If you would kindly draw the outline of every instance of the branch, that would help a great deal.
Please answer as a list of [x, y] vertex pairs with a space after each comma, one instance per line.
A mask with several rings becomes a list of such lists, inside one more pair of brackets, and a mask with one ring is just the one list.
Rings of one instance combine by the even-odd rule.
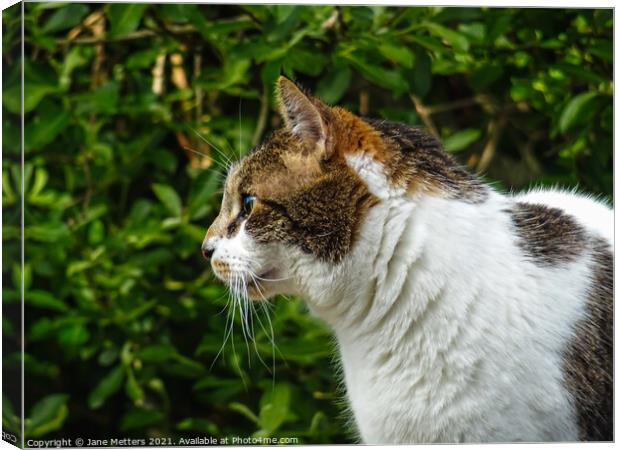
[[415, 107], [417, 112], [420, 116], [425, 125], [430, 133], [437, 138], [439, 138], [439, 134], [437, 129], [431, 117], [432, 114], [428, 107], [424, 105], [420, 97], [419, 97], [414, 94], [410, 94], [410, 97]]
[[[93, 37], [70, 39], [62, 39], [57, 42], [62, 45], [67, 44], [78, 44], [87, 45], [111, 43], [123, 42], [136, 40], [155, 36], [160, 34], [153, 30], [139, 30], [132, 33], [114, 38], [105, 38]], [[189, 33], [198, 32], [193, 27], [186, 27], [185, 33]], [[177, 35], [181, 33], [181, 31], [177, 31]]]
[[537, 176], [541, 174], [542, 170], [541, 165], [535, 155], [534, 150], [536, 143], [543, 139], [547, 135], [542, 131], [539, 130], [532, 133], [529, 138], [526, 144], [517, 146], [520, 153], [522, 157], [524, 162], [532, 174], [532, 175]]
[[200, 78], [202, 71], [202, 56], [200, 52], [194, 52], [194, 69], [193, 78], [195, 93], [195, 97], [196, 115], [195, 119], [196, 123], [200, 123], [202, 119], [203, 109], [203, 102], [204, 92], [202, 88], [196, 81]]
[[162, 96], [164, 89], [164, 80], [165, 64], [167, 55], [165, 51], [161, 51], [158, 55], [152, 70], [152, 74], [153, 78], [151, 91], [157, 96]]
[[461, 99], [450, 102], [426, 107], [429, 113], [432, 114], [442, 113], [456, 109], [466, 108], [467, 107], [477, 105], [482, 105], [483, 107], [492, 105], [493, 102], [485, 95], [481, 94], [470, 98]]
[[496, 119], [492, 119], [488, 126], [488, 132], [489, 138], [482, 152], [476, 168], [478, 173], [483, 172], [488, 168], [496, 152], [497, 146], [507, 122], [507, 118], [506, 114], [502, 114]]
[[[109, 38], [93, 37], [76, 38], [73, 34], [69, 38], [57, 40], [59, 44], [78, 44], [87, 45], [124, 42], [142, 39], [160, 35], [164, 32], [173, 35], [178, 35], [200, 33], [193, 25], [179, 25], [169, 24], [162, 30], [156, 30], [148, 29], [140, 30], [121, 36]], [[220, 24], [227, 24], [239, 22], [253, 22], [248, 13], [240, 16], [235, 17], [225, 20], [221, 20], [216, 23]]]

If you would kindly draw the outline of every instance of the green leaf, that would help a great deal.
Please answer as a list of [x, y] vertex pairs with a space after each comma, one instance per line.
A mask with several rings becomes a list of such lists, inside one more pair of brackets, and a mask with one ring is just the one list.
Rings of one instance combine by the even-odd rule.
[[471, 79], [471, 83], [474, 88], [479, 91], [483, 90], [485, 88], [500, 78], [503, 73], [503, 69], [501, 65], [495, 64], [486, 64], [481, 67], [475, 70], [472, 74]]
[[465, 149], [480, 138], [481, 134], [480, 130], [470, 128], [458, 132], [452, 135], [444, 140], [444, 148], [449, 152], [457, 152]]
[[39, 308], [48, 309], [61, 312], [67, 311], [68, 309], [67, 305], [63, 301], [58, 299], [51, 293], [46, 291], [40, 290], [31, 290], [26, 293], [25, 298], [25, 302], [29, 305], [34, 306]]
[[[59, 86], [57, 76], [50, 68], [40, 64], [36, 64], [27, 60], [24, 65], [24, 112], [30, 112], [48, 95], [59, 91]], [[7, 85], [7, 88], [3, 88], [3, 105], [10, 111], [16, 113], [21, 113], [21, 85], [19, 83]]]
[[276, 81], [281, 72], [281, 60], [274, 60], [276, 61], [271, 61], [264, 65], [261, 71], [261, 79], [264, 85], [270, 92]]
[[90, 333], [86, 327], [83, 323], [71, 323], [59, 329], [58, 336], [58, 340], [61, 345], [65, 347], [72, 348], [76, 348], [84, 344], [88, 341], [90, 337]]
[[45, 397], [37, 402], [32, 408], [29, 415], [24, 424], [25, 428], [25, 433], [27, 437], [34, 438], [39, 437], [61, 428], [68, 414], [68, 409], [66, 405], [69, 396], [65, 394], [53, 394]]
[[125, 388], [127, 394], [129, 398], [133, 400], [134, 404], [138, 405], [142, 405], [145, 396], [144, 391], [136, 379], [133, 371], [129, 366], [127, 369], [127, 376]]
[[158, 411], [142, 409], [135, 409], [128, 412], [121, 420], [121, 430], [124, 431], [143, 428], [154, 425], [160, 422], [164, 419], [164, 415], [162, 412]]
[[511, 22], [515, 16], [509, 13], [510, 10], [506, 9], [506, 13], [494, 18], [489, 25], [488, 31], [486, 35], [486, 41], [489, 43], [493, 43], [501, 36], [510, 31], [512, 26]]
[[428, 53], [420, 49], [416, 53], [415, 61], [415, 66], [413, 70], [407, 72], [407, 80], [410, 86], [410, 90], [419, 96], [424, 97], [430, 90], [432, 80], [431, 65], [431, 61]]
[[136, 357], [141, 360], [145, 362], [160, 363], [165, 362], [177, 355], [177, 351], [171, 346], [166, 344], [160, 344], [156, 345], [153, 345], [146, 347], [138, 352], [137, 351]]
[[586, 117], [588, 117], [591, 112], [590, 108], [594, 99], [599, 95], [597, 92], [588, 92], [582, 93], [574, 97], [567, 103], [562, 112], [559, 121], [559, 129], [563, 134], [573, 127], [584, 122]]
[[[148, 49], [136, 51], [129, 55], [126, 61], [126, 65], [127, 69], [138, 69], [147, 68], [151, 67], [162, 50], [156, 47], [146, 48]], [[189, 6], [187, 5], [177, 5], [180, 6]]]
[[307, 49], [297, 48], [293, 48], [292, 50], [288, 51], [285, 57], [285, 65], [291, 67], [295, 72], [299, 72], [314, 77], [316, 77], [321, 74], [328, 60], [326, 56], [321, 53]]
[[98, 358], [98, 362], [103, 366], [109, 366], [115, 361], [116, 361], [119, 355], [118, 349], [115, 347], [105, 349], [101, 352]]
[[248, 71], [251, 66], [251, 61], [242, 59], [236, 59], [232, 60], [227, 60], [224, 65], [222, 77], [224, 81], [221, 87], [223, 89], [234, 85], [239, 83], [243, 81]]
[[194, 431], [207, 434], [212, 436], [220, 434], [218, 428], [214, 423], [204, 419], [198, 418], [188, 417], [180, 422], [176, 425], [176, 429], [183, 431]]
[[335, 104], [340, 100], [347, 90], [351, 82], [352, 72], [348, 66], [343, 66], [328, 72], [319, 82], [317, 86], [316, 93], [317, 97], [321, 98], [325, 102], [329, 104]]
[[239, 413], [254, 423], [258, 424], [260, 419], [252, 412], [250, 408], [245, 405], [238, 402], [231, 402], [228, 408]]
[[26, 61], [24, 65], [24, 112], [29, 112], [36, 108], [41, 100], [49, 94], [59, 91], [58, 80], [55, 72], [49, 67], [42, 64], [36, 64], [32, 62]]
[[201, 364], [191, 359], [177, 353], [170, 362], [166, 365], [164, 367], [167, 373], [180, 377], [192, 379], [200, 377], [204, 375], [206, 371], [205, 367]]
[[370, 63], [359, 57], [351, 55], [344, 55], [367, 80], [380, 86], [393, 91], [395, 95], [400, 95], [408, 90], [408, 84], [400, 72], [386, 69], [380, 66]]
[[481, 44], [485, 41], [486, 27], [483, 23], [477, 22], [465, 24], [465, 23], [459, 25], [458, 30], [473, 42], [477, 44]]
[[45, 339], [49, 339], [53, 334], [56, 329], [56, 323], [51, 321], [48, 317], [44, 317], [36, 320], [31, 326], [28, 333], [30, 340], [35, 341]]
[[219, 172], [215, 170], [208, 170], [199, 174], [199, 175], [194, 182], [188, 202], [188, 208], [193, 220], [199, 219], [209, 212], [210, 208], [205, 210], [204, 206], [208, 206], [209, 201], [213, 196], [217, 189], [220, 183], [219, 178]]
[[311, 421], [311, 424], [309, 429], [309, 433], [313, 435], [323, 432], [328, 425], [328, 419], [322, 411], [317, 411], [314, 415]]
[[[204, 17], [200, 11], [189, 15], [189, 20], [196, 28], [202, 36], [202, 37], [216, 45], [220, 44], [218, 38], [235, 31], [239, 31], [256, 26], [250, 17], [240, 16], [230, 19], [222, 19], [212, 22], [208, 22]], [[189, 6], [196, 7], [196, 5], [182, 5], [188, 7]]]
[[89, 7], [83, 4], [75, 3], [71, 3], [58, 9], [49, 19], [41, 30], [45, 33], [51, 33], [74, 27], [75, 27], [89, 11]]
[[176, 4], [172, 3], [170, 4], [164, 4], [158, 5], [158, 15], [163, 19], [167, 21], [175, 22], [180, 23], [186, 23], [191, 20], [192, 15], [196, 14], [196, 5], [186, 4]]
[[[277, 346], [287, 360], [291, 360], [301, 364], [311, 364], [315, 360], [328, 357], [333, 352], [329, 345], [326, 345], [322, 340], [312, 339], [298, 339], [297, 341], [288, 343], [289, 342], [283, 342]], [[266, 348], [266, 353], [271, 351], [270, 349]]]
[[69, 236], [70, 234], [68, 227], [63, 223], [45, 223], [38, 225], [32, 225], [25, 228], [24, 233], [26, 239], [42, 242], [52, 243], [60, 241]]
[[41, 167], [37, 167], [35, 170], [35, 175], [34, 180], [28, 191], [28, 196], [29, 198], [37, 196], [43, 189], [47, 183], [48, 179], [48, 175], [45, 169]]
[[88, 403], [91, 409], [99, 409], [111, 395], [115, 393], [121, 388], [125, 375], [125, 368], [122, 366], [118, 366], [106, 375], [91, 392], [88, 397]]
[[75, 110], [77, 114], [96, 113], [108, 114], [110, 115], [118, 113], [120, 94], [120, 86], [118, 82], [112, 80], [108, 80], [101, 85], [96, 90], [83, 92], [72, 97], [72, 102], [75, 106]]
[[277, 430], [285, 420], [289, 412], [290, 394], [290, 386], [285, 383], [277, 383], [273, 388], [266, 391], [261, 400], [261, 408], [259, 416], [259, 424], [262, 429], [269, 434]]
[[113, 38], [125, 35], [131, 33], [136, 30], [146, 9], [149, 5], [145, 3], [130, 3], [126, 4], [118, 3], [109, 4], [108, 17], [110, 21], [110, 25], [109, 37]]
[[535, 91], [529, 83], [523, 80], [512, 80], [512, 85], [510, 90], [510, 94], [513, 100], [516, 102], [527, 100], [529, 100], [536, 95]]
[[182, 208], [182, 203], [180, 198], [176, 192], [171, 186], [167, 185], [159, 184], [155, 183], [152, 186], [153, 191], [158, 198], [164, 205], [170, 214], [177, 217], [181, 216]]
[[612, 63], [613, 61], [613, 47], [611, 41], [603, 40], [599, 40], [596, 44], [590, 47], [589, 51], [594, 55], [607, 62]]
[[25, 292], [27, 292], [30, 288], [32, 284], [32, 267], [30, 263], [25, 263], [23, 267], [24, 271], [24, 282], [23, 287]]
[[104, 238], [105, 234], [105, 226], [101, 220], [94, 220], [90, 225], [88, 229], [88, 242], [92, 245], [96, 245], [102, 242]]
[[94, 53], [92, 48], [83, 46], [74, 46], [68, 53], [65, 59], [62, 67], [62, 71], [59, 77], [60, 85], [64, 91], [69, 88], [71, 80], [71, 75], [74, 70], [87, 64], [91, 59]]
[[16, 362], [20, 364], [23, 359], [25, 373], [29, 374], [29, 376], [44, 376], [53, 379], [58, 377], [60, 370], [58, 366], [44, 361], [39, 360], [30, 354], [26, 353], [21, 354], [16, 352]]
[[25, 130], [25, 151], [35, 150], [39, 150], [46, 145], [54, 141], [58, 136], [68, 125], [70, 116], [68, 111], [56, 104], [46, 100], [38, 109], [38, 114], [30, 121], [26, 123]]
[[413, 35], [409, 38], [421, 46], [427, 49], [440, 54], [445, 53], [450, 50], [444, 46], [439, 40], [431, 36], [421, 35]]
[[379, 52], [385, 57], [390, 60], [401, 65], [406, 68], [412, 68], [414, 61], [414, 56], [410, 49], [403, 45], [399, 43], [391, 42], [383, 42], [378, 47]]
[[590, 67], [584, 67], [573, 64], [563, 63], [559, 63], [552, 66], [551, 67], [565, 73], [570, 76], [578, 79], [597, 84], [606, 81], [606, 78], [592, 71]]
[[441, 38], [450, 45], [456, 50], [460, 52], [467, 52], [469, 48], [469, 42], [466, 36], [459, 32], [438, 24], [436, 23], [425, 23], [425, 27], [434, 35]]
[[3, 429], [11, 433], [16, 435], [21, 434], [21, 418], [16, 415], [13, 408], [11, 402], [7, 396], [3, 392], [2, 397], [2, 425]]

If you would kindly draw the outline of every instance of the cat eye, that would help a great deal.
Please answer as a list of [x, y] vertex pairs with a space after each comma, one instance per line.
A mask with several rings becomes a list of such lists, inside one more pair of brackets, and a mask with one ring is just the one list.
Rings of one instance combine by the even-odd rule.
[[242, 214], [247, 217], [252, 211], [256, 199], [254, 196], [247, 194], [243, 194], [242, 197]]

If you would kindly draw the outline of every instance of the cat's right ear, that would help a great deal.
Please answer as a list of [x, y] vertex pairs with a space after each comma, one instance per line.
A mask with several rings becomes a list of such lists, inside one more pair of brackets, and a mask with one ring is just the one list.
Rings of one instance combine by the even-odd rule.
[[327, 139], [327, 128], [319, 110], [312, 100], [297, 87], [295, 83], [284, 77], [280, 76], [277, 82], [277, 94], [280, 105], [280, 112], [288, 129], [295, 135], [300, 138], [308, 150], [312, 152], [318, 152], [323, 158], [328, 156], [326, 147]]

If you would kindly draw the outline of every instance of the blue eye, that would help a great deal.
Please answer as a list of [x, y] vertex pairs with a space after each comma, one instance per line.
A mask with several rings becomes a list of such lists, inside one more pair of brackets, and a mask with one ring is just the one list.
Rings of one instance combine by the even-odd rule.
[[251, 212], [254, 206], [254, 203], [256, 199], [253, 195], [243, 194], [242, 197], [242, 212], [244, 216], [248, 216]]

